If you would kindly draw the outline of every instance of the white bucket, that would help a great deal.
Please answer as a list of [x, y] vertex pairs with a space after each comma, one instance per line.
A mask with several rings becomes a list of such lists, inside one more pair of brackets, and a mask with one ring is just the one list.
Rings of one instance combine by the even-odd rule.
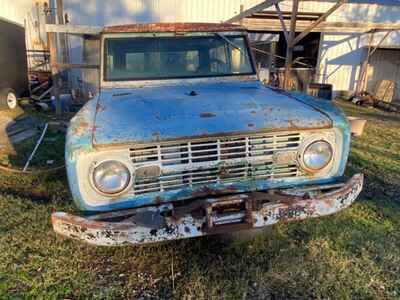
[[363, 133], [367, 120], [355, 117], [347, 117], [348, 121], [349, 121], [350, 125], [351, 134], [354, 136], [361, 136]]

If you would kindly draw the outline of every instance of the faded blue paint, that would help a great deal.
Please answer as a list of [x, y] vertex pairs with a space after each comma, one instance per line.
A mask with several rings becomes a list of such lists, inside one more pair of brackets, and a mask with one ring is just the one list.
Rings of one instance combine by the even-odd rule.
[[[139, 143], [201, 136], [238, 134], [277, 130], [298, 129], [326, 128], [332, 126], [332, 121], [322, 110], [318, 110], [307, 104], [300, 102], [294, 102], [292, 98], [274, 91], [264, 86], [258, 81], [236, 81], [188, 84], [173, 85], [132, 89], [111, 89], [102, 91], [99, 102], [99, 110], [96, 116], [94, 138], [94, 145], [125, 144], [135, 142]], [[191, 91], [197, 95], [191, 96]]]
[[344, 112], [331, 101], [315, 98], [311, 96], [297, 92], [293, 91], [286, 94], [301, 102], [311, 106], [327, 114], [332, 121], [332, 128], [338, 128], [342, 133], [343, 137], [342, 154], [343, 152], [338, 172], [341, 176], [345, 170], [350, 149], [351, 136], [350, 127]]
[[[200, 194], [218, 194], [240, 192], [299, 186], [307, 184], [318, 184], [334, 182], [343, 174], [347, 159], [350, 141], [349, 126], [343, 113], [331, 102], [324, 100], [317, 100], [309, 96], [294, 92], [284, 94], [265, 88], [256, 81], [241, 82], [214, 83], [210, 84], [154, 87], [134, 90], [103, 90], [100, 101], [95, 99], [87, 103], [72, 121], [67, 135], [66, 156], [68, 178], [73, 198], [80, 209], [86, 211], [105, 211], [143, 206], [187, 199]], [[344, 136], [342, 161], [339, 171], [331, 177], [319, 179], [305, 177], [274, 180], [252, 180], [221, 184], [212, 184], [197, 188], [147, 194], [135, 196], [127, 194], [120, 196], [117, 202], [101, 206], [89, 206], [78, 189], [78, 175], [76, 171], [76, 158], [92, 151], [97, 151], [93, 144], [93, 128], [96, 128], [95, 137], [97, 143], [107, 144], [151, 141], [161, 138], [172, 139], [192, 135], [229, 133], [236, 132], [248, 132], [260, 130], [269, 131], [273, 129], [317, 128], [326, 126], [339, 128]], [[184, 93], [195, 89], [199, 96], [188, 96]], [[160, 132], [158, 137], [153, 136], [154, 131]], [[211, 113], [205, 115], [198, 117], [201, 113]], [[247, 122], [255, 125], [250, 127]], [[112, 97], [113, 93], [120, 95]], [[85, 176], [80, 180], [87, 180]]]
[[290, 178], [282, 180], [278, 180], [274, 181], [270, 180], [250, 180], [224, 184], [210, 184], [202, 187], [191, 189], [192, 188], [187, 188], [175, 191], [170, 191], [144, 194], [135, 196], [127, 194], [119, 197], [117, 202], [101, 206], [94, 206], [88, 205], [80, 195], [79, 191], [75, 191], [74, 198], [76, 204], [81, 210], [89, 212], [118, 210], [123, 209], [167, 203], [173, 201], [179, 201], [192, 198], [201, 195], [204, 197], [206, 193], [210, 196], [214, 196], [227, 194], [266, 190], [267, 189], [295, 187], [312, 184], [321, 184], [332, 183], [338, 180], [340, 176], [335, 177], [325, 178], [320, 179], [304, 178]]
[[96, 111], [97, 99], [92, 99], [91, 101], [87, 102], [77, 114], [71, 119], [66, 138], [65, 154], [66, 166], [68, 181], [71, 193], [75, 202], [79, 209], [86, 210], [85, 202], [79, 189], [78, 182], [78, 177], [76, 165], [78, 156], [93, 151], [92, 142], [92, 130]]

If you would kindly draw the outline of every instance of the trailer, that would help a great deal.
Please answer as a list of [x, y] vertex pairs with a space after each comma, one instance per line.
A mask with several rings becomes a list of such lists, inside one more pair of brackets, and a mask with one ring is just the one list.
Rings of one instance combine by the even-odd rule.
[[25, 36], [25, 28], [15, 23], [0, 18], [0, 110], [15, 109], [18, 105], [18, 97], [24, 96], [28, 91], [28, 79], [27, 62]]

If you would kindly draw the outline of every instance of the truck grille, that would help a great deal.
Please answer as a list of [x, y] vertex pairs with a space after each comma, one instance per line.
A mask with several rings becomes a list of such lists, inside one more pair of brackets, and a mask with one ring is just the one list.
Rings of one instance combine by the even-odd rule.
[[136, 178], [133, 187], [133, 194], [141, 194], [174, 190], [186, 187], [193, 187], [210, 184], [237, 182], [244, 180], [251, 180], [295, 177], [300, 175], [297, 163], [280, 164], [274, 163], [274, 155], [278, 152], [292, 152], [297, 151], [301, 142], [301, 133], [288, 133], [286, 134], [264, 135], [255, 135], [244, 137], [228, 137], [196, 141], [196, 140], [183, 142], [159, 144], [132, 148], [130, 150], [130, 157], [135, 167], [158, 165], [161, 169], [160, 177]]

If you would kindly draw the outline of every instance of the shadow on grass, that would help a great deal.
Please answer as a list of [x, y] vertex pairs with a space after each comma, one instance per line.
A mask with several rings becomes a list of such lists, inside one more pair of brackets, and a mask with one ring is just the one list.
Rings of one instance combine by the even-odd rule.
[[71, 201], [71, 197], [67, 188], [67, 180], [65, 170], [58, 170], [58, 171], [46, 174], [14, 174], [1, 171], [0, 182], [0, 190], [3, 194], [7, 194], [11, 196], [31, 199], [35, 203], [44, 205], [50, 202], [54, 201], [58, 202]]
[[348, 115], [355, 115], [359, 117], [363, 117], [367, 119], [373, 119], [379, 121], [392, 122], [396, 122], [400, 123], [400, 113], [391, 112], [387, 112], [376, 108], [366, 108], [359, 106], [357, 106], [348, 101], [342, 100], [336, 100], [335, 103], [341, 107]]

